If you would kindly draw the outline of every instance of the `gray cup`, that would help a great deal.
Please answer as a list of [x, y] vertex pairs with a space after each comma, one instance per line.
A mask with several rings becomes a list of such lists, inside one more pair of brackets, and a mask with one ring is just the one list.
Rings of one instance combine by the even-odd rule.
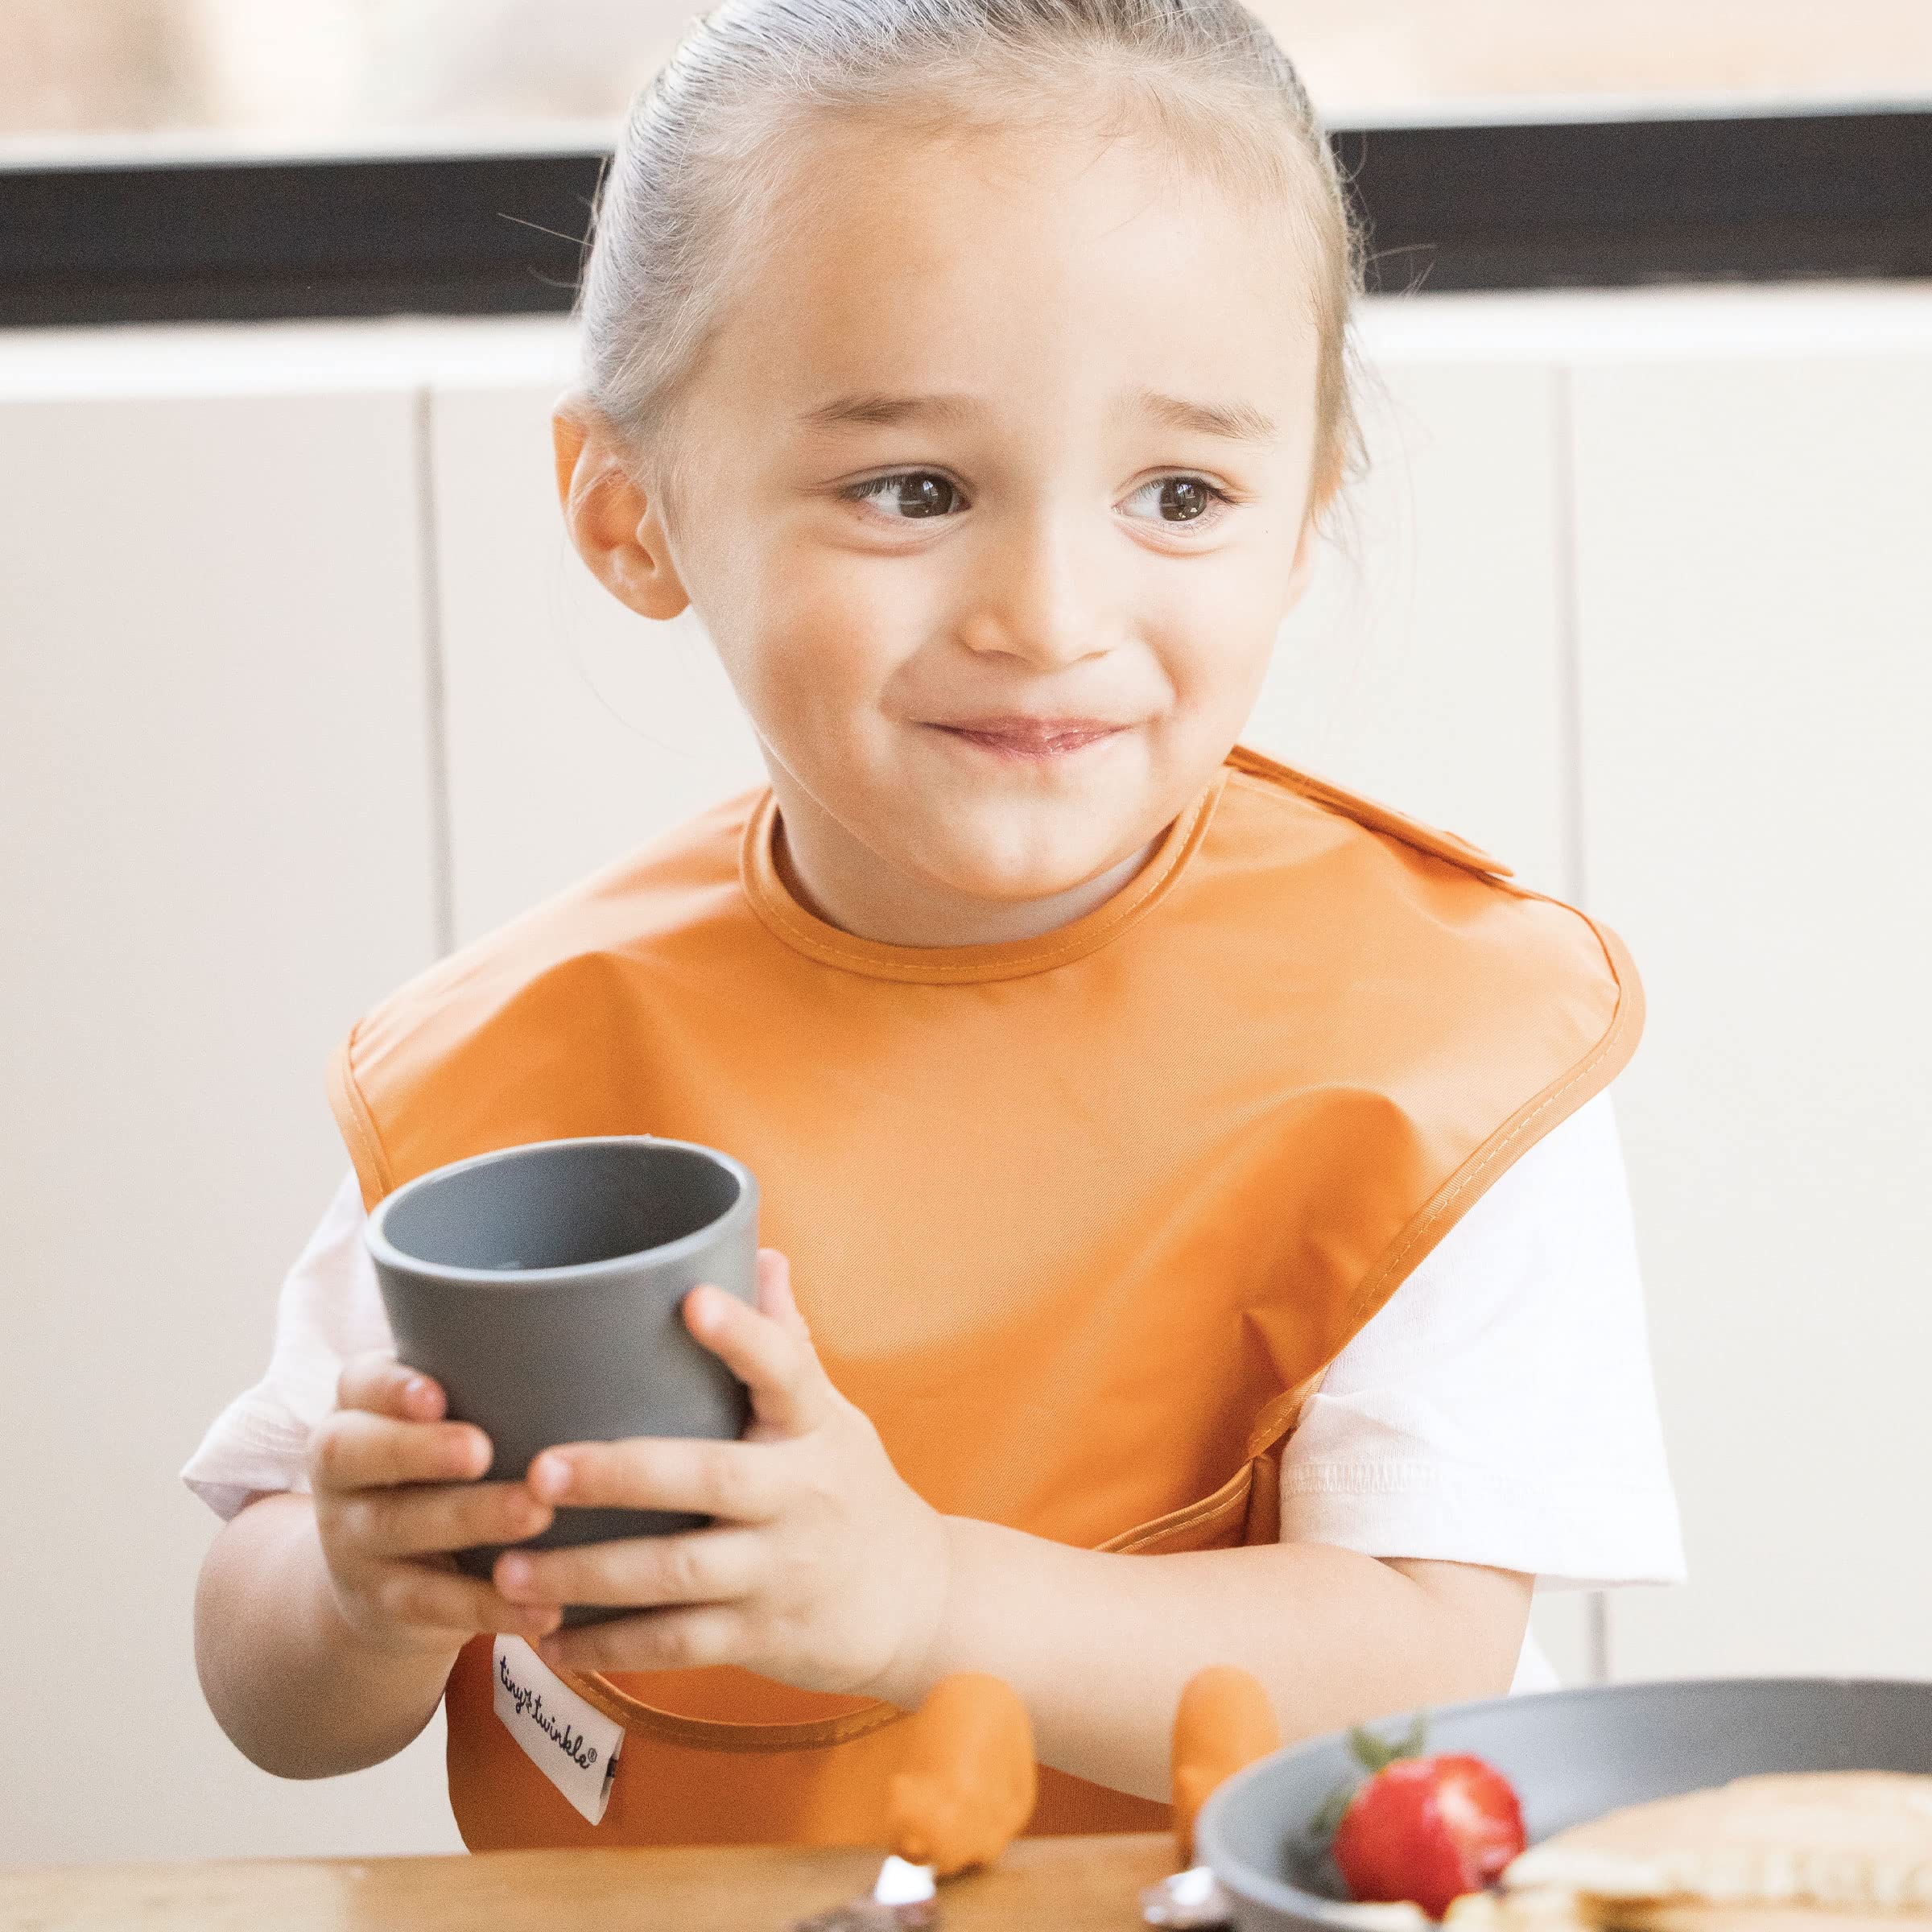
[[[684, 1328], [679, 1304], [691, 1286], [708, 1282], [755, 1306], [758, 1189], [752, 1174], [732, 1157], [693, 1142], [638, 1136], [564, 1139], [508, 1148], [433, 1170], [391, 1193], [369, 1216], [366, 1234], [401, 1362], [434, 1377], [447, 1392], [448, 1416], [481, 1427], [494, 1447], [490, 1479], [519, 1479], [539, 1452], [557, 1443], [641, 1436], [738, 1438], [750, 1412], [745, 1387]], [[528, 1548], [567, 1546], [702, 1527], [712, 1519], [685, 1513], [562, 1506], [548, 1529], [526, 1540]], [[460, 1569], [485, 1580], [505, 1545], [483, 1545], [456, 1554]], [[566, 1625], [629, 1614], [621, 1608], [569, 1606]]]

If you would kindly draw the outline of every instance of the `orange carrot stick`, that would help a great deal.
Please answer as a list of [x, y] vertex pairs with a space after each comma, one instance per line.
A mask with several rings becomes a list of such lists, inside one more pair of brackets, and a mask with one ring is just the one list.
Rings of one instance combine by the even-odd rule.
[[1004, 1681], [989, 1674], [966, 1672], [941, 1679], [904, 1728], [904, 1750], [889, 1792], [890, 1848], [907, 1862], [931, 1865], [939, 1877], [996, 1860], [1029, 1820], [1036, 1796], [1036, 1770], [1030, 1721], [1021, 1699]]
[[1249, 1763], [1279, 1748], [1280, 1730], [1265, 1688], [1251, 1674], [1232, 1666], [1214, 1666], [1196, 1673], [1185, 1686], [1177, 1709], [1172, 1740], [1172, 1814], [1179, 1859], [1183, 1869], [1194, 1864], [1194, 1827], [1201, 1807], [1217, 1785]]

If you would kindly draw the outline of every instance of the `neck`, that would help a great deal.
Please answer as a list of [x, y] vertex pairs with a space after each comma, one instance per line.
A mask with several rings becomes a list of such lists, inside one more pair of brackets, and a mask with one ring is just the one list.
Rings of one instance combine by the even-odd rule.
[[774, 839], [773, 863], [788, 892], [813, 916], [856, 937], [878, 943], [930, 948], [1012, 943], [1037, 938], [1071, 923], [1114, 897], [1144, 868], [1159, 844], [1164, 832], [1106, 871], [1063, 893], [1020, 902], [993, 902], [964, 894], [890, 869], [807, 800], [791, 796], [797, 788], [774, 780], [780, 808]]

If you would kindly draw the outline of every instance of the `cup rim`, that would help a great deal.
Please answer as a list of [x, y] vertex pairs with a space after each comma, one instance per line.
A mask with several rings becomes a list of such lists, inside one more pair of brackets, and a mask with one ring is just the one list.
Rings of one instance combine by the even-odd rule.
[[[655, 1261], [676, 1261], [715, 1236], [721, 1225], [745, 1212], [756, 1194], [756, 1181], [748, 1168], [733, 1157], [706, 1144], [649, 1134], [560, 1136], [513, 1145], [439, 1166], [392, 1190], [367, 1216], [364, 1231], [365, 1245], [378, 1265], [442, 1283], [494, 1289], [509, 1293], [546, 1286], [562, 1277], [593, 1282], [632, 1265], [646, 1254]], [[391, 1208], [431, 1183], [470, 1170], [514, 1160], [538, 1150], [561, 1146], [635, 1146], [646, 1145], [687, 1150], [729, 1172], [739, 1187], [736, 1199], [711, 1221], [673, 1241], [587, 1262], [517, 1269], [514, 1273], [436, 1261], [411, 1254], [390, 1241], [385, 1227]]]

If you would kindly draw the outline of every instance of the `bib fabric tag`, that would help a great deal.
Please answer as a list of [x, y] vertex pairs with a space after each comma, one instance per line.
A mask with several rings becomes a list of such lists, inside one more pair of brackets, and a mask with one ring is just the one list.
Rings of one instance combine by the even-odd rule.
[[624, 1732], [621, 1724], [604, 1715], [558, 1678], [524, 1640], [498, 1633], [493, 1646], [492, 1675], [494, 1711], [519, 1746], [580, 1814], [593, 1825], [601, 1823], [608, 1805]]

